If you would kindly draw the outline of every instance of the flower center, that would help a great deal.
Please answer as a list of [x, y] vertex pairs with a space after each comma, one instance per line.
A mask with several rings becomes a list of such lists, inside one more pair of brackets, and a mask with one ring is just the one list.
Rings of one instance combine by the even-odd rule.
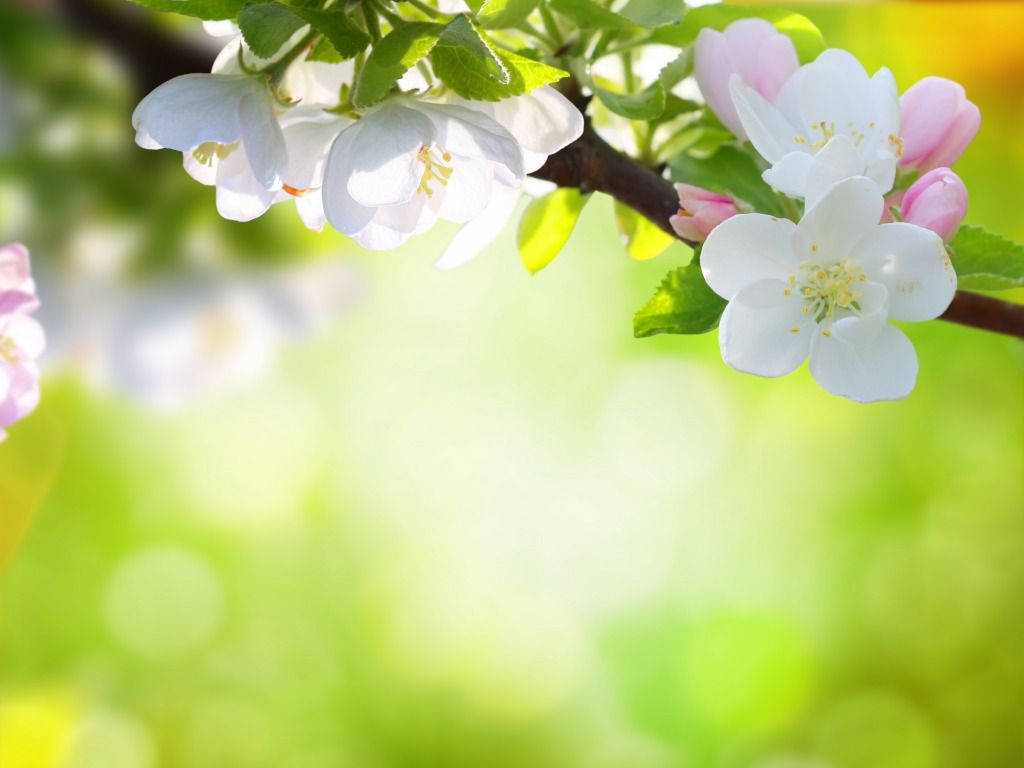
[[434, 150], [427, 148], [424, 144], [418, 152], [417, 158], [424, 166], [424, 171], [417, 191], [425, 193], [429, 198], [435, 191], [431, 185], [435, 182], [445, 187], [454, 169], [449, 164], [453, 158], [449, 152], [443, 151], [438, 159]]
[[21, 358], [20, 353], [13, 340], [6, 336], [0, 333], [0, 359], [9, 364], [13, 365], [19, 362]]
[[863, 295], [862, 291], [856, 290], [857, 284], [865, 281], [867, 277], [856, 260], [848, 258], [830, 265], [822, 265], [807, 260], [800, 264], [800, 276], [791, 275], [784, 293], [788, 296], [796, 292], [804, 304], [802, 310], [803, 314], [813, 316], [816, 323], [820, 324], [833, 318], [836, 310], [860, 311], [859, 301]]

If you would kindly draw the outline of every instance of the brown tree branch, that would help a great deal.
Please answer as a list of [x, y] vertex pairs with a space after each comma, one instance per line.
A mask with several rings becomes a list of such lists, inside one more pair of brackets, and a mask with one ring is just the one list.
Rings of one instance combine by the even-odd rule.
[[[596, 134], [588, 123], [580, 139], [548, 158], [546, 164], [532, 175], [552, 182], [560, 186], [576, 187], [582, 190], [603, 192], [628, 205], [673, 236], [693, 245], [677, 235], [669, 223], [669, 218], [677, 212], [678, 201], [672, 184], [653, 170], [614, 149]], [[940, 319], [1024, 339], [1024, 305], [964, 291], [957, 291], [952, 303]]]

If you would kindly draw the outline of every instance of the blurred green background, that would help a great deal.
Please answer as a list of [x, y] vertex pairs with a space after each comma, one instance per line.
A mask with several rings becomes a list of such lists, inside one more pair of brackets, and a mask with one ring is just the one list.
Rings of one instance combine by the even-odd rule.
[[[531, 279], [518, 263], [511, 230], [475, 262], [448, 274], [431, 268], [452, 230], [441, 228], [394, 253], [366, 253], [334, 234], [310, 235], [287, 205], [246, 226], [217, 219], [211, 191], [186, 177], [174, 152], [144, 152], [133, 145], [129, 120], [139, 89], [115, 47], [93, 41], [55, 5], [0, 5], [0, 240], [22, 239], [33, 249], [55, 350], [40, 409], [0, 447], [0, 760], [1, 768], [306, 768], [418, 766], [642, 768], [1002, 768], [1024, 764], [1024, 350], [1018, 341], [940, 322], [908, 326], [921, 362], [917, 390], [904, 402], [863, 406], [824, 394], [805, 371], [774, 381], [739, 375], [720, 363], [715, 335], [633, 340], [630, 319], [668, 269], [690, 257], [680, 245], [652, 262], [630, 263], [618, 243], [609, 200], [594, 201], [559, 260]], [[927, 73], [957, 78], [983, 112], [982, 129], [956, 168], [971, 189], [969, 220], [1021, 241], [1020, 180], [1023, 175], [1024, 5], [801, 6], [831, 43], [854, 51], [870, 71], [888, 64], [903, 89]], [[272, 363], [257, 380], [154, 410], [117, 366], [117, 340], [136, 330], [137, 315], [109, 316], [150, 287], [182, 279], [263, 287], [307, 269], [301, 295], [326, 303], [317, 332], [275, 347]], [[198, 25], [167, 18], [161, 33], [200, 46]]]

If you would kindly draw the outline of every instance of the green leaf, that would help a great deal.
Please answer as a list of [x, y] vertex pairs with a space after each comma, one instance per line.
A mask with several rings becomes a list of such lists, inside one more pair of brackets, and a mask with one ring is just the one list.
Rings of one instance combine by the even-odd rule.
[[510, 78], [508, 95], [517, 95], [529, 92], [539, 87], [550, 84], [568, 76], [568, 72], [535, 60], [507, 51], [501, 51], [499, 55], [509, 73]]
[[632, 208], [616, 200], [614, 211], [617, 225], [629, 257], [637, 261], [646, 261], [658, 256], [671, 246], [679, 241]]
[[684, 4], [681, 0], [631, 0], [620, 10], [620, 14], [639, 26], [652, 29], [661, 26], [678, 23], [683, 16]]
[[693, 101], [676, 96], [668, 92], [666, 96], [666, 102], [665, 109], [660, 116], [659, 122], [665, 122], [673, 119], [682, 114], [696, 112], [702, 110], [704, 105]]
[[679, 25], [662, 27], [652, 33], [651, 41], [682, 47], [689, 45], [695, 40], [701, 28], [707, 27], [721, 31], [732, 22], [742, 18], [755, 17], [763, 18], [773, 23], [779, 31], [788, 36], [793, 42], [801, 62], [811, 61], [826, 48], [821, 32], [810, 19], [800, 14], [771, 6], [744, 6], [718, 4], [690, 8]]
[[762, 180], [760, 168], [750, 155], [734, 146], [722, 146], [710, 157], [700, 158], [684, 153], [677, 156], [670, 161], [670, 175], [673, 181], [695, 185], [744, 201], [757, 211], [774, 215], [784, 215], [785, 211], [777, 194]]
[[397, 80], [413, 65], [430, 53], [444, 28], [442, 25], [428, 22], [410, 22], [395, 29], [375, 44], [365, 63], [354, 93], [353, 100], [356, 107], [367, 107], [384, 98]]
[[248, 4], [238, 15], [238, 24], [245, 42], [256, 56], [263, 58], [270, 58], [300, 29], [307, 25], [306, 21], [281, 4], [274, 2]]
[[430, 53], [430, 58], [435, 74], [456, 93], [464, 98], [475, 100], [497, 100], [509, 94], [510, 73], [487, 39], [466, 15], [459, 15], [447, 25]]
[[1024, 286], [1024, 246], [978, 227], [964, 225], [948, 245], [957, 277], [959, 288], [972, 290], [1003, 290]]
[[650, 86], [641, 92], [630, 94], [619, 94], [597, 86], [592, 86], [595, 94], [606, 107], [615, 114], [634, 120], [653, 120], [657, 118], [664, 112], [666, 104], [666, 92], [660, 81], [656, 81]]
[[319, 40], [317, 44], [307, 56], [305, 60], [328, 63], [340, 63], [344, 59], [325, 36]]
[[370, 42], [369, 36], [353, 22], [339, 5], [326, 10], [320, 10], [312, 8], [291, 7], [293, 12], [309, 23], [327, 39], [342, 59], [349, 59], [363, 51]]
[[540, 0], [486, 0], [480, 8], [477, 17], [481, 25], [486, 28], [504, 28], [513, 27], [525, 20], [537, 6]]
[[634, 337], [640, 338], [662, 333], [683, 334], [696, 334], [705, 333], [716, 328], [727, 302], [711, 290], [705, 281], [695, 254], [693, 262], [687, 266], [678, 268], [668, 273], [652, 299], [634, 315]]
[[524, 212], [519, 225], [517, 239], [520, 258], [524, 266], [531, 274], [535, 274], [546, 266], [555, 258], [567, 241], [590, 195], [581, 193], [579, 189], [566, 187], [558, 189], [531, 202]]
[[620, 29], [632, 26], [632, 22], [628, 19], [603, 7], [592, 0], [550, 0], [550, 7], [568, 18], [581, 29], [589, 30], [594, 29]]
[[248, 0], [131, 0], [137, 4], [158, 11], [172, 12], [195, 17], [206, 20], [218, 20], [234, 18], [245, 5]]
[[[238, 15], [238, 23], [246, 42], [255, 55], [264, 58], [272, 57], [299, 29], [309, 24], [322, 34], [337, 55], [334, 59], [338, 61], [355, 56], [369, 44], [370, 38], [351, 21], [341, 9], [320, 10], [295, 6], [286, 6], [278, 2], [263, 2], [248, 4]], [[316, 60], [324, 60], [325, 52], [321, 50]]]
[[676, 85], [691, 74], [693, 69], [693, 48], [690, 46], [682, 50], [677, 57], [663, 67], [659, 74], [658, 78], [666, 90], [670, 90]]

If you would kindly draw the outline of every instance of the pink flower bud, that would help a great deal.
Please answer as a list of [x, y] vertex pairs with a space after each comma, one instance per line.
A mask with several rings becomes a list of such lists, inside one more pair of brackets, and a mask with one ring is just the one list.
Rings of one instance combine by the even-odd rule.
[[966, 213], [968, 198], [967, 188], [957, 174], [947, 168], [936, 168], [923, 175], [907, 189], [902, 201], [902, 213], [904, 221], [929, 229], [940, 235], [944, 241], [948, 241], [955, 233]]
[[911, 86], [901, 97], [901, 133], [904, 144], [900, 162], [903, 167], [915, 168], [924, 171], [953, 164], [977, 133], [980, 123], [979, 107], [967, 100], [963, 86], [953, 81], [938, 77], [926, 77]]
[[28, 314], [38, 308], [38, 301], [30, 273], [28, 251], [20, 243], [0, 247], [0, 442], [6, 437], [5, 428], [29, 414], [37, 405], [39, 398], [37, 357], [42, 353], [45, 341], [42, 327]]
[[680, 208], [677, 215], [671, 217], [670, 222], [674, 230], [682, 237], [693, 242], [703, 242], [711, 231], [721, 222], [738, 213], [733, 199], [695, 186], [684, 184], [676, 184], [675, 187], [679, 196]]
[[792, 42], [788, 37], [778, 32], [770, 22], [757, 18], [747, 18], [734, 21], [722, 32], [708, 28], [701, 29], [696, 41], [694, 65], [695, 77], [709, 107], [722, 122], [740, 139], [747, 138], [732, 101], [729, 86], [730, 76], [735, 73], [768, 100], [773, 101], [784, 83], [800, 65]]

